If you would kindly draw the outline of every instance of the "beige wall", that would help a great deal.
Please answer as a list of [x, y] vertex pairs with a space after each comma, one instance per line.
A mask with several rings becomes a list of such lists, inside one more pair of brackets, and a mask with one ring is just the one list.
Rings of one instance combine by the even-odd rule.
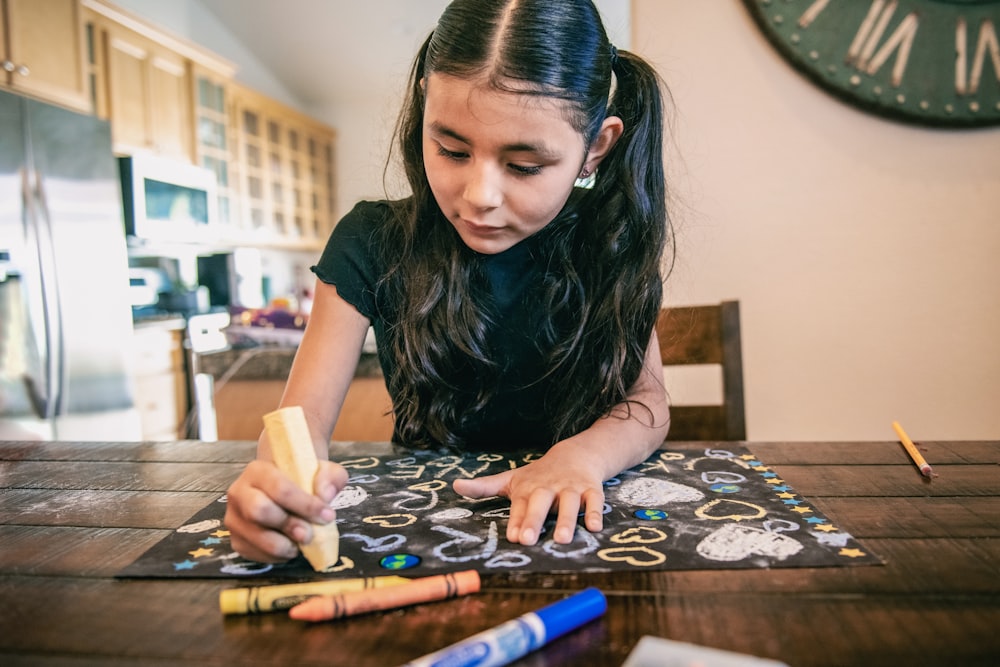
[[678, 204], [679, 262], [668, 286], [669, 303], [705, 303], [734, 298], [741, 300], [749, 438], [757, 440], [893, 440], [891, 421], [900, 420], [915, 440], [1000, 438], [1000, 128], [971, 131], [944, 131], [908, 126], [865, 114], [841, 103], [795, 72], [768, 44], [739, 0], [633, 0], [633, 48], [656, 63], [672, 91], [677, 110], [669, 171]]

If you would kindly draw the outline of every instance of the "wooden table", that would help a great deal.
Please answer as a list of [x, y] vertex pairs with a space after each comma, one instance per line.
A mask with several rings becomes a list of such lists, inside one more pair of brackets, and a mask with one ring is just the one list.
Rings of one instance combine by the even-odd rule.
[[[782, 660], [795, 667], [811, 665], [1000, 665], [1000, 442], [937, 442], [920, 444], [940, 477], [929, 483], [920, 476], [898, 443], [750, 443], [749, 448], [834, 521], [888, 561], [882, 566], [800, 569], [488, 575], [480, 595], [310, 626], [278, 614], [225, 618], [217, 611], [218, 592], [234, 582], [213, 580], [116, 580], [114, 575], [224, 491], [254, 453], [253, 442], [100, 443], [0, 443], [0, 665], [319, 665], [382, 666], [399, 664], [592, 585], [606, 593], [610, 605], [606, 616], [517, 663], [524, 665], [621, 665], [641, 636], [648, 634]], [[379, 448], [378, 443], [334, 444], [334, 456]]]

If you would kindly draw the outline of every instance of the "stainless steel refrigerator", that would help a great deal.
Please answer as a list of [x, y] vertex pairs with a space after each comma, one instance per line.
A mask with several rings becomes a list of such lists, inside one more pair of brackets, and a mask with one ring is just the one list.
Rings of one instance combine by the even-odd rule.
[[130, 366], [132, 324], [128, 288], [128, 265], [118, 170], [112, 154], [109, 124], [96, 118], [0, 91], [0, 440], [46, 439], [57, 440], [140, 440], [140, 417], [134, 406]]

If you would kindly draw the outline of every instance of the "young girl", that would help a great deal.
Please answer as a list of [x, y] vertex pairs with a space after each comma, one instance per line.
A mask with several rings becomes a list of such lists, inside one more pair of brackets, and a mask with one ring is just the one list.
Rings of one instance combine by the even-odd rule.
[[374, 329], [395, 419], [394, 440], [413, 447], [458, 448], [474, 451], [532, 448], [547, 452], [533, 463], [499, 475], [454, 482], [454, 491], [468, 497], [506, 496], [511, 503], [506, 539], [521, 544], [535, 544], [551, 511], [557, 513], [553, 540], [570, 543], [582, 508], [587, 530], [602, 530], [603, 481], [647, 458], [663, 441], [670, 422], [654, 325], [661, 302], [661, 258], [667, 243], [659, 79], [646, 62], [611, 45], [591, 0], [454, 0], [417, 55], [396, 135], [412, 196], [400, 201], [360, 203], [338, 224], [313, 272], [318, 276], [312, 313], [280, 404], [303, 406], [320, 462], [313, 496], [301, 491], [272, 464], [266, 434], [261, 436], [257, 457], [229, 489], [226, 519], [234, 547], [246, 558], [268, 562], [292, 558], [311, 537], [310, 524], [334, 521], [329, 503], [347, 481], [346, 470], [328, 460], [328, 444], [370, 324]]

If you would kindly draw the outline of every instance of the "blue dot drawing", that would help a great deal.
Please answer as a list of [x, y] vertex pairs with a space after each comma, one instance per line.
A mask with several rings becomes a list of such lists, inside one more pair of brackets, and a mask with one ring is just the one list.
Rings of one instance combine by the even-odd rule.
[[410, 554], [393, 554], [382, 558], [379, 562], [380, 566], [386, 569], [393, 570], [402, 570], [411, 568], [417, 566], [421, 561], [420, 557]]

